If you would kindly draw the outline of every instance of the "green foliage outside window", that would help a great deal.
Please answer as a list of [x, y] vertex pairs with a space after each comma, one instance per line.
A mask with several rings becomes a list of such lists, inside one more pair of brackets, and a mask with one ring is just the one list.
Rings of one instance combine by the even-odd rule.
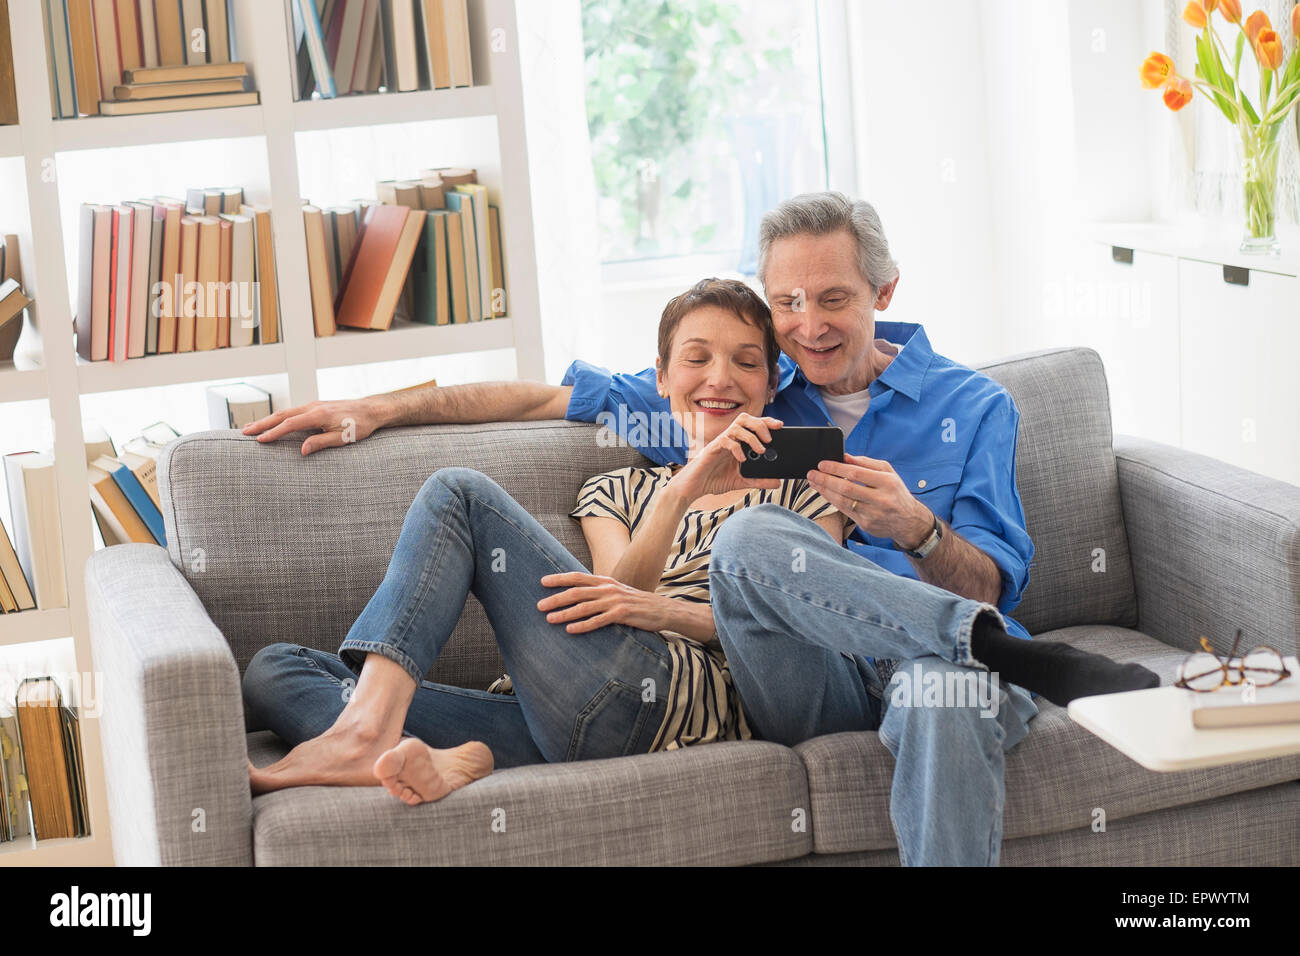
[[713, 239], [714, 226], [700, 213], [701, 173], [717, 162], [732, 162], [724, 120], [739, 93], [749, 93], [760, 72], [792, 67], [791, 49], [778, 38], [766, 49], [758, 48], [745, 37], [749, 4], [719, 0], [582, 0], [582, 15], [586, 76], [586, 105], [598, 195], [616, 204], [618, 216], [601, 215], [601, 253], [604, 260], [699, 251]]

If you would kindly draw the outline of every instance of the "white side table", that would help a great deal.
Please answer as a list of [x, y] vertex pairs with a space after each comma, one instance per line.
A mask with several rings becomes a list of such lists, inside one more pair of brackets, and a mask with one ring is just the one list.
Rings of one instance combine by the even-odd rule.
[[[1290, 755], [1300, 753], [1300, 723], [1211, 729], [1201, 729], [1193, 727], [1191, 712], [1194, 693], [1174, 686], [1080, 698], [1070, 703], [1066, 711], [1074, 721], [1146, 768], [1162, 772], [1187, 770]], [[1233, 689], [1225, 688], [1217, 693], [1233, 693]]]

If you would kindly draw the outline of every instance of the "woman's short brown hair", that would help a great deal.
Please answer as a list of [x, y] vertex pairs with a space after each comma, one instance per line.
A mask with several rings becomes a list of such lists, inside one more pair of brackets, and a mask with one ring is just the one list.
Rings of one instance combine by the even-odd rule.
[[743, 321], [761, 331], [770, 380], [776, 379], [778, 372], [779, 347], [776, 340], [771, 312], [768, 306], [754, 290], [739, 280], [710, 277], [702, 280], [686, 291], [670, 300], [663, 310], [658, 331], [658, 349], [661, 369], [667, 371], [673, 338], [682, 319], [689, 313], [700, 307], [715, 306], [731, 312]]

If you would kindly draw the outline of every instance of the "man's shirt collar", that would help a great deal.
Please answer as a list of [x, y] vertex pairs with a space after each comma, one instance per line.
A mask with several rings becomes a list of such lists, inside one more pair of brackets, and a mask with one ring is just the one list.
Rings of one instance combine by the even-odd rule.
[[[874, 335], [904, 347], [873, 383], [879, 382], [881, 387], [887, 387], [903, 394], [914, 401], [919, 401], [925, 377], [933, 361], [934, 353], [922, 325], [914, 323], [876, 321]], [[780, 357], [781, 371], [778, 388], [782, 390], [792, 385], [808, 390], [818, 388], [807, 381], [802, 372], [784, 352]]]

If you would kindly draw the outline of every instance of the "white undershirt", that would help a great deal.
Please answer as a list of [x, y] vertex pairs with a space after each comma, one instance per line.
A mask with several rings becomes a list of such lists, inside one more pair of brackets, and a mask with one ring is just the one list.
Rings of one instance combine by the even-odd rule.
[[[870, 385], [868, 388], [857, 392], [841, 395], [830, 394], [824, 389], [819, 389], [823, 401], [832, 420], [847, 437], [851, 433], [868, 409], [870, 402]], [[900, 353], [903, 346], [877, 339], [877, 343], [892, 347]]]

